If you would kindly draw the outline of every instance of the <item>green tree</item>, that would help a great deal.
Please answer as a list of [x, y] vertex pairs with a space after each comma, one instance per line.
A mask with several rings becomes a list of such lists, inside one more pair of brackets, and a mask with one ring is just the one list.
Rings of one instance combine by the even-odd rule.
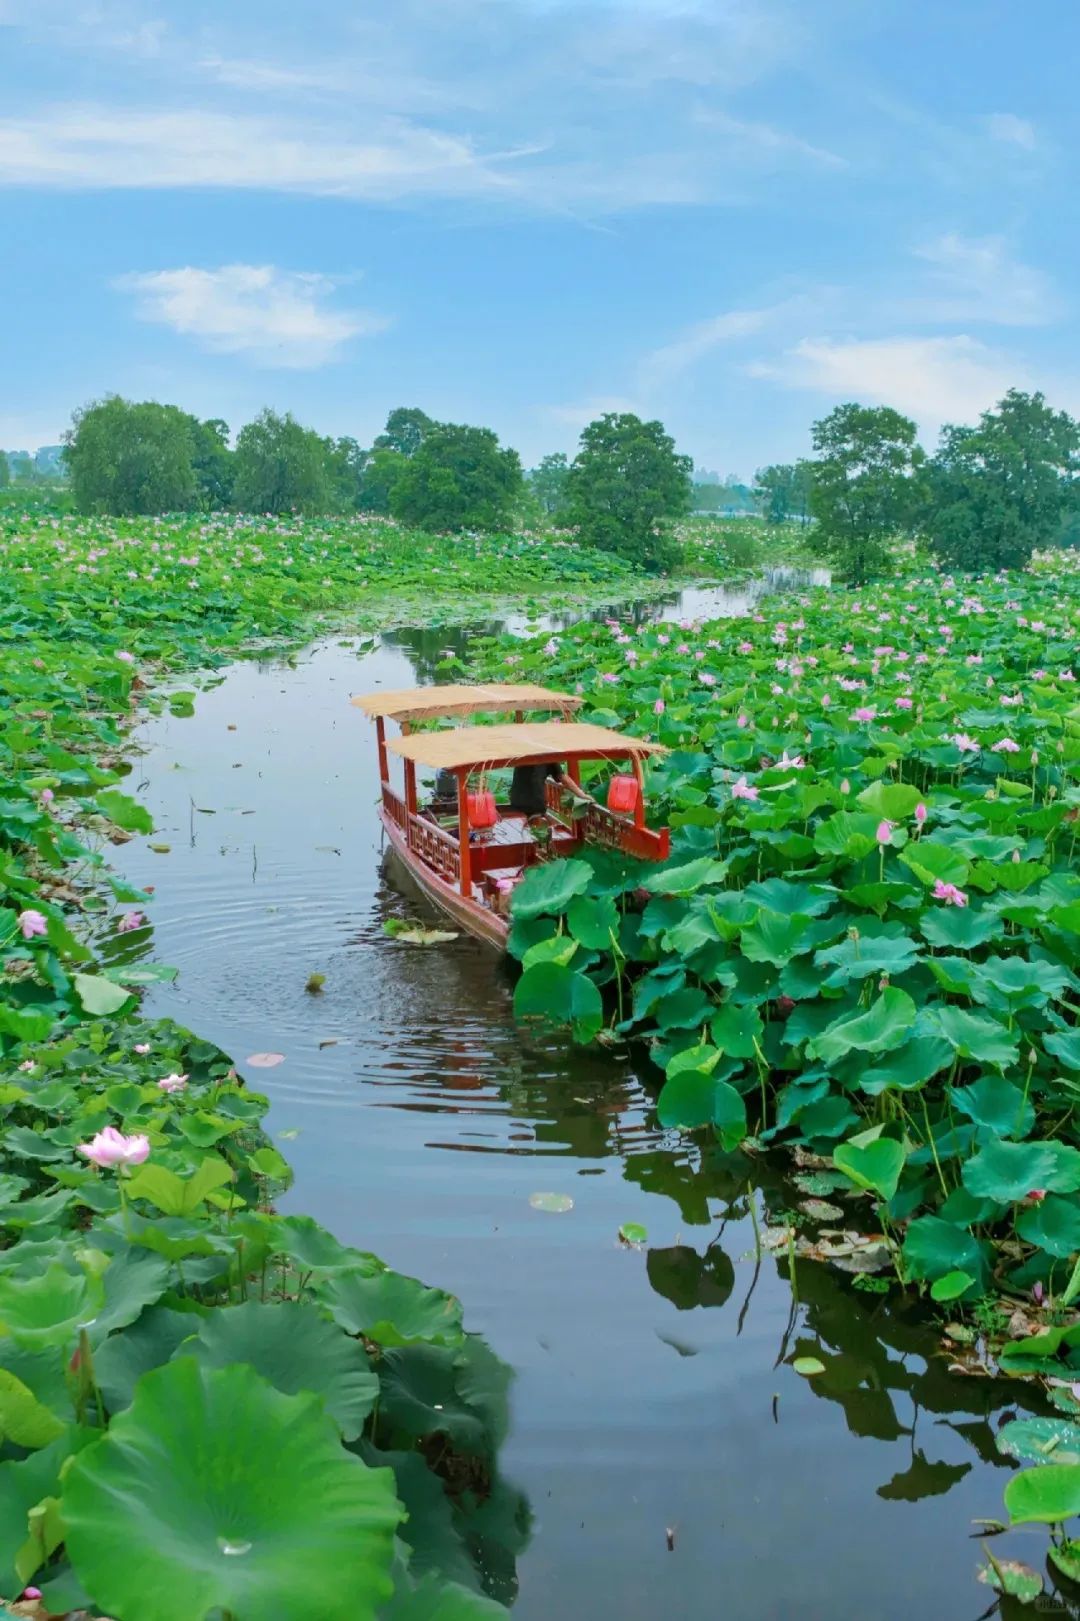
[[1035, 548], [1054, 543], [1074, 502], [1072, 481], [1080, 466], [1080, 425], [1064, 412], [1048, 407], [1043, 395], [1010, 390], [995, 409], [983, 413], [977, 427], [946, 426], [930, 469], [927, 529], [933, 550], [947, 566], [975, 572], [1024, 567]]
[[176, 407], [149, 402], [134, 403], [111, 395], [74, 414], [72, 427], [65, 436], [64, 458], [70, 471], [74, 504], [79, 512], [140, 515], [192, 509], [196, 505], [197, 487], [194, 465], [193, 419]]
[[0, 489], [5, 488], [10, 482], [10, 471], [7, 453], [0, 449]]
[[333, 493], [332, 443], [302, 425], [289, 413], [281, 415], [268, 408], [239, 431], [235, 454], [234, 505], [248, 512], [282, 513], [287, 511], [324, 512], [330, 507]]
[[528, 484], [539, 503], [542, 512], [551, 518], [557, 517], [566, 509], [569, 464], [566, 453], [550, 453], [543, 457], [538, 467], [528, 474]]
[[768, 523], [777, 525], [790, 521], [807, 522], [810, 510], [810, 498], [813, 480], [812, 464], [804, 459], [791, 464], [773, 464], [756, 472], [753, 492], [759, 508]]
[[387, 514], [391, 511], [390, 501], [391, 493], [404, 468], [408, 465], [408, 459], [399, 451], [376, 448], [369, 454], [359, 481], [357, 504], [362, 511], [378, 514]]
[[201, 505], [206, 510], [219, 510], [228, 506], [232, 499], [234, 475], [234, 458], [229, 446], [229, 427], [222, 419], [210, 419], [201, 423], [192, 416], [193, 467]]
[[667, 524], [687, 511], [691, 496], [692, 458], [676, 453], [674, 441], [659, 421], [645, 422], [631, 413], [608, 413], [586, 426], [569, 476], [566, 521], [576, 526], [584, 543], [618, 554], [653, 571], [664, 572], [678, 562], [680, 550]]
[[391, 514], [412, 526], [431, 530], [496, 529], [508, 525], [523, 485], [521, 466], [517, 451], [501, 447], [493, 430], [462, 425], [438, 424], [425, 436], [419, 448], [409, 457], [391, 488], [389, 498]]
[[398, 407], [389, 413], [384, 431], [374, 441], [373, 450], [389, 450], [406, 457], [412, 457], [418, 452], [425, 439], [438, 424], [419, 408]]
[[861, 584], [890, 566], [896, 541], [913, 530], [926, 495], [922, 472], [926, 455], [917, 444], [915, 423], [891, 408], [844, 404], [813, 425], [812, 443], [817, 458], [811, 465], [813, 482], [809, 505], [818, 525], [811, 536], [814, 548], [830, 559], [851, 582]]

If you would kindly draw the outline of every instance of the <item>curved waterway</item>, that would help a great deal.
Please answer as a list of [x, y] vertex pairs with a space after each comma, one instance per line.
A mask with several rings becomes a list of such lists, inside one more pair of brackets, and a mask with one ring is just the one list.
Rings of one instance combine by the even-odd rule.
[[[532, 1538], [517, 1560], [518, 1593], [500, 1589], [519, 1621], [714, 1621], [903, 1621], [979, 1617], [994, 1596], [974, 1581], [980, 1553], [971, 1521], [999, 1516], [1009, 1465], [995, 1454], [993, 1432], [1026, 1391], [950, 1373], [913, 1305], [853, 1287], [850, 1275], [800, 1262], [795, 1303], [784, 1258], [757, 1251], [748, 1198], [781, 1210], [785, 1192], [744, 1157], [704, 1153], [657, 1126], [649, 1075], [626, 1059], [524, 1034], [511, 1018], [509, 975], [494, 953], [466, 937], [432, 949], [395, 943], [383, 930], [385, 919], [417, 910], [381, 871], [374, 736], [348, 695], [429, 680], [443, 653], [502, 627], [490, 624], [316, 643], [293, 661], [239, 662], [200, 695], [192, 719], [160, 714], [139, 728], [132, 778], [155, 817], [156, 833], [118, 848], [115, 865], [135, 882], [155, 885], [153, 955], [180, 968], [176, 985], [154, 992], [149, 1010], [180, 1020], [237, 1057], [276, 1050], [286, 1061], [247, 1077], [273, 1100], [267, 1127], [293, 1163], [297, 1180], [282, 1207], [309, 1211], [347, 1243], [375, 1250], [394, 1266], [461, 1295], [468, 1321], [514, 1369], [513, 1422], [502, 1465], [532, 1504]], [[712, 591], [643, 606], [637, 614], [677, 619], [747, 611], [755, 591]], [[996, 1551], [1043, 1565], [1045, 1534], [1037, 1528], [995, 1541]], [[530, 1207], [533, 1192], [568, 1194], [574, 1208], [556, 1215]], [[817, 1354], [827, 1372], [808, 1381], [779, 1358]], [[648, 1229], [645, 1247], [622, 1247], [617, 1232], [628, 1221]], [[326, 975], [321, 995], [303, 989], [311, 971]]]

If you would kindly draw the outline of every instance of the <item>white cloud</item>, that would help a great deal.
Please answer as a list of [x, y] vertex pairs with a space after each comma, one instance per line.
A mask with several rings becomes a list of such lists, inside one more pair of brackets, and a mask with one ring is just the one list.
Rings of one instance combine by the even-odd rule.
[[1018, 146], [1027, 151], [1034, 151], [1038, 144], [1037, 134], [1034, 126], [1031, 122], [1012, 113], [1005, 112], [988, 115], [985, 120], [985, 125], [991, 137], [995, 140]]
[[932, 268], [931, 296], [918, 302], [917, 310], [924, 318], [946, 321], [974, 321], [1007, 325], [1030, 326], [1052, 322], [1061, 312], [1060, 301], [1047, 276], [1040, 270], [1012, 259], [1002, 237], [966, 238], [952, 231], [916, 249], [916, 255]]
[[369, 138], [358, 139], [257, 117], [190, 110], [162, 112], [65, 105], [37, 118], [0, 119], [0, 185], [131, 188], [226, 187], [308, 192], [378, 200], [411, 195], [479, 195], [512, 184], [495, 165], [521, 153], [480, 155], [467, 138], [450, 136], [399, 119], [382, 120]]
[[774, 361], [753, 363], [747, 369], [751, 375], [772, 379], [793, 388], [810, 390], [833, 398], [889, 405], [915, 418], [924, 433], [935, 432], [945, 422], [970, 422], [1000, 399], [1009, 387], [1027, 385], [1023, 370], [1014, 360], [965, 335], [946, 337], [893, 337], [873, 339], [804, 339]]
[[644, 386], [660, 385], [679, 376], [718, 347], [757, 333], [769, 324], [781, 306], [773, 308], [738, 310], [729, 311], [694, 325], [672, 342], [654, 350], [641, 361], [640, 372]]
[[547, 408], [546, 415], [555, 422], [570, 427], [579, 432], [592, 421], [607, 413], [640, 413], [642, 409], [640, 402], [621, 396], [593, 396], [580, 401]]
[[742, 159], [766, 167], [787, 166], [794, 160], [805, 160], [814, 166], [837, 169], [849, 168], [847, 158], [769, 123], [744, 120], [722, 113], [710, 110], [697, 113], [698, 122], [726, 140]]
[[295, 273], [268, 266], [234, 264], [211, 270], [189, 267], [123, 276], [113, 285], [135, 294], [138, 318], [170, 327], [177, 333], [192, 337], [211, 352], [242, 355], [258, 364], [287, 368], [314, 368], [334, 360], [349, 339], [383, 329], [389, 323], [367, 311], [330, 309], [325, 302], [339, 284], [335, 278], [315, 273]]

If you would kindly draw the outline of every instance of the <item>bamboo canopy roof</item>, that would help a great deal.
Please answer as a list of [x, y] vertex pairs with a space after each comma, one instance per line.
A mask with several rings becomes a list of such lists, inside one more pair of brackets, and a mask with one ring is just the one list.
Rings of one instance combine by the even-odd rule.
[[390, 718], [400, 722], [456, 716], [464, 716], [484, 712], [505, 712], [517, 710], [573, 712], [581, 706], [583, 699], [530, 684], [495, 684], [453, 685], [448, 684], [356, 695], [349, 701], [371, 718]]
[[527, 762], [540, 763], [562, 761], [572, 756], [597, 759], [639, 758], [666, 752], [663, 746], [588, 723], [525, 723], [457, 728], [453, 730], [422, 733], [391, 739], [386, 746], [405, 759], [432, 768], [492, 767]]

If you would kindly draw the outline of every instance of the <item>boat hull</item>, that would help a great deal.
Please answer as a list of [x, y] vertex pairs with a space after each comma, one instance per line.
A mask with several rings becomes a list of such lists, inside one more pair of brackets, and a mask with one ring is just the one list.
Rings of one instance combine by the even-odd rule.
[[505, 950], [509, 927], [508, 920], [476, 901], [464, 897], [456, 886], [445, 880], [418, 859], [410, 848], [404, 830], [381, 808], [380, 817], [389, 845], [409, 876], [432, 904], [452, 921], [475, 937], [500, 950]]

